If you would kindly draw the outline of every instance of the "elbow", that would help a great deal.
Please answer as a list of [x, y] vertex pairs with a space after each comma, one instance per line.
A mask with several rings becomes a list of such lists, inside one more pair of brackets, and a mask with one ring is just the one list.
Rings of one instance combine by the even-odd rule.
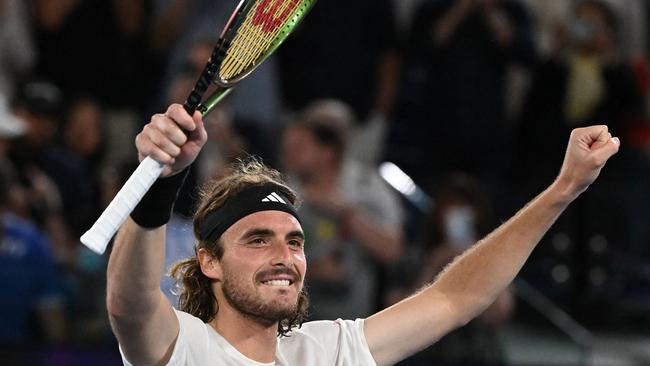
[[475, 318], [476, 318], [477, 314], [460, 314], [456, 317], [455, 321], [456, 319], [454, 326], [456, 328], [460, 328], [465, 326]]
[[109, 268], [107, 280], [106, 305], [107, 312], [110, 318], [117, 319], [125, 319], [134, 318], [141, 314], [146, 314], [152, 311], [164, 297], [158, 283], [153, 283], [136, 278], [128, 278], [123, 276], [119, 276]]
[[127, 310], [129, 306], [128, 301], [129, 296], [125, 294], [125, 290], [123, 287], [119, 286], [120, 282], [114, 279], [110, 274], [107, 279], [107, 283], [106, 306], [107, 312], [110, 318], [119, 318], [127, 314]]
[[128, 306], [125, 302], [121, 300], [121, 297], [117, 292], [109, 290], [107, 293], [106, 302], [106, 307], [109, 318], [115, 319], [123, 317], [127, 314], [127, 310]]
[[442, 297], [445, 299], [445, 306], [447, 317], [450, 323], [451, 329], [459, 328], [465, 326], [484, 312], [485, 309], [489, 306], [492, 301], [488, 301], [487, 299], [480, 299], [475, 297], [465, 298], [452, 297], [447, 294]]
[[471, 321], [485, 313], [488, 308], [493, 304], [495, 298], [483, 298], [479, 299], [474, 299], [468, 303], [469, 304], [463, 308], [467, 310], [462, 313], [458, 315], [457, 320], [460, 327], [467, 325]]
[[161, 292], [148, 294], [147, 293], [131, 294], [122, 293], [118, 291], [113, 291], [109, 288], [106, 299], [106, 306], [108, 315], [110, 319], [118, 321], [130, 322], [140, 320], [148, 314], [151, 314], [155, 309], [159, 301], [161, 296], [165, 296]]

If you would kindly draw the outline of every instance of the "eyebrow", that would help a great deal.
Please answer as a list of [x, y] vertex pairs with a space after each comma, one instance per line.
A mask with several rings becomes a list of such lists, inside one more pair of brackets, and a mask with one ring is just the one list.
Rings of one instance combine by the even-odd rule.
[[289, 232], [286, 237], [289, 238], [298, 238], [304, 241], [305, 240], [305, 236], [303, 232], [298, 230], [294, 230], [294, 231]]
[[[241, 240], [245, 240], [253, 237], [260, 236], [266, 237], [275, 235], [274, 231], [270, 229], [260, 228], [254, 228], [247, 231], [242, 235]], [[303, 232], [299, 230], [293, 230], [286, 235], [286, 238], [297, 238], [305, 240], [305, 236]]]
[[247, 231], [242, 235], [242, 239], [248, 239], [252, 237], [259, 236], [273, 236], [274, 232], [273, 231], [269, 229], [257, 228], [252, 228], [254, 229], [250, 229]]

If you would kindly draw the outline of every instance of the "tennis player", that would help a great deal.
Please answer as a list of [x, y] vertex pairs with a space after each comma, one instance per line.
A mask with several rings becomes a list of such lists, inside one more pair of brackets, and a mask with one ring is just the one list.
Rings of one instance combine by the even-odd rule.
[[619, 150], [619, 139], [611, 136], [606, 126], [594, 126], [573, 130], [561, 170], [554, 182], [509, 220], [454, 260], [432, 284], [405, 300], [366, 319], [302, 322], [308, 303], [304, 287], [307, 268], [304, 250], [305, 241], [293, 191], [281, 181], [278, 173], [255, 162], [244, 164], [223, 179], [213, 183], [204, 190], [193, 224], [198, 241], [196, 256], [176, 265], [174, 272], [184, 286], [178, 310], [174, 309], [158, 287], [164, 264], [165, 228], [177, 190], [182, 183], [188, 166], [193, 162], [207, 138], [199, 112], [190, 117], [181, 106], [174, 104], [163, 114], [155, 115], [135, 140], [140, 157], [149, 156], [167, 165], [164, 172], [121, 229], [115, 241], [108, 268], [108, 308], [111, 324], [119, 342], [125, 365], [391, 365], [429, 345], [482, 312], [514, 278], [540, 239], [566, 207], [593, 183], [608, 159]]

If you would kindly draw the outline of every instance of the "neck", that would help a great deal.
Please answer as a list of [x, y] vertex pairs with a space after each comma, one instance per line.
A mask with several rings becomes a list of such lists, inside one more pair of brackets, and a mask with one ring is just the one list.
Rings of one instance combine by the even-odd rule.
[[254, 319], [232, 308], [225, 300], [219, 301], [219, 310], [216, 316], [209, 324], [234, 347], [241, 353], [247, 357], [255, 361], [265, 363], [274, 362], [277, 343], [277, 323], [267, 324], [262, 321]]

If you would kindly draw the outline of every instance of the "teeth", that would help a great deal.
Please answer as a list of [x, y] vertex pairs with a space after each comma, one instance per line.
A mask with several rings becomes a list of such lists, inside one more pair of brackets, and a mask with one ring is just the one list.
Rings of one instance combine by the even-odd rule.
[[288, 286], [290, 285], [290, 281], [288, 280], [268, 280], [270, 281], [266, 281], [262, 282], [266, 285], [275, 286]]

